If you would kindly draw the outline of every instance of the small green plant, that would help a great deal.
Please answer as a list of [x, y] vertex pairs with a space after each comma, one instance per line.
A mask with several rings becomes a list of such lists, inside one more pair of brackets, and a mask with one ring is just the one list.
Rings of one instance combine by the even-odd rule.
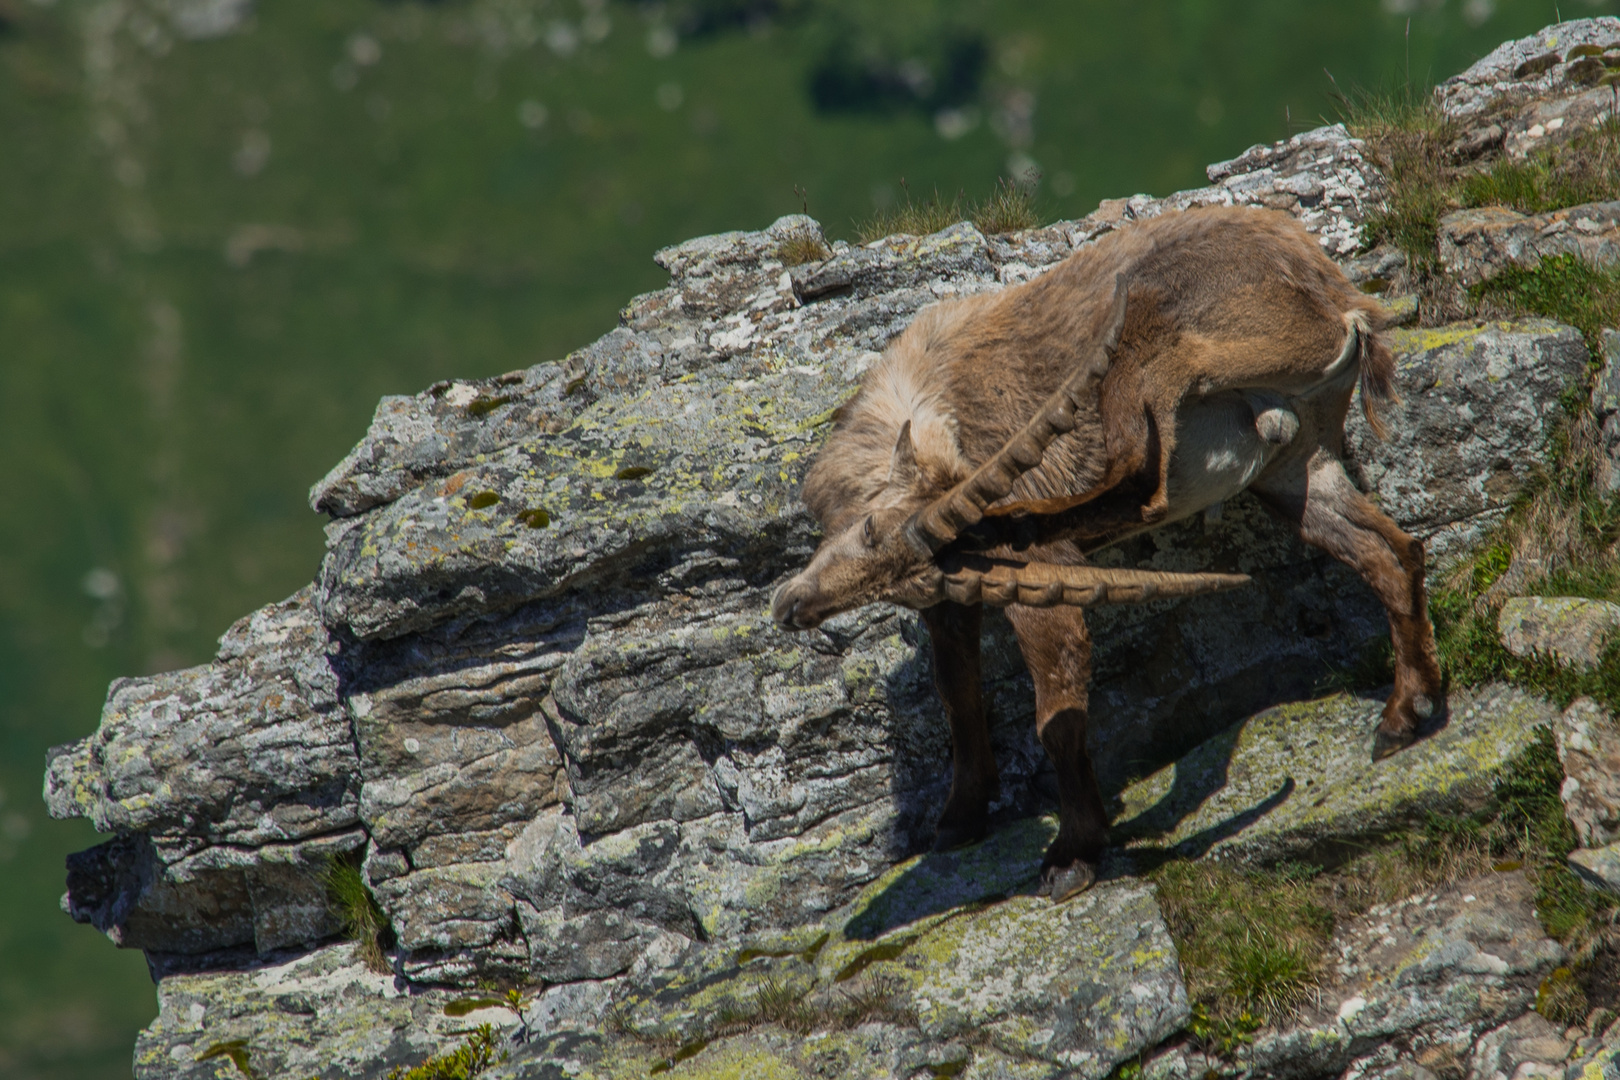
[[240, 1075], [249, 1080], [260, 1080], [260, 1075], [250, 1062], [250, 1052], [246, 1040], [238, 1039], [211, 1045], [196, 1056], [195, 1061], [200, 1062], [222, 1058], [230, 1060]]
[[507, 1052], [499, 1047], [497, 1034], [491, 1025], [485, 1024], [473, 1030], [461, 1046], [446, 1054], [433, 1056], [415, 1067], [398, 1066], [388, 1072], [386, 1080], [471, 1080], [507, 1058]]
[[1218, 1017], [1211, 1015], [1209, 1008], [1201, 1002], [1193, 1006], [1187, 1027], [1188, 1034], [1202, 1046], [1224, 1056], [1230, 1056], [1242, 1046], [1252, 1043], [1254, 1034], [1264, 1026], [1265, 1020], [1244, 1010], [1231, 1017]]
[[1535, 1008], [1544, 1018], [1561, 1028], [1585, 1021], [1588, 1011], [1588, 999], [1573, 970], [1567, 967], [1561, 967], [1556, 969], [1543, 980], [1538, 989]]
[[392, 971], [385, 950], [392, 945], [393, 933], [386, 915], [377, 903], [365, 881], [359, 867], [347, 860], [334, 856], [328, 862], [325, 879], [330, 911], [343, 928], [344, 935], [356, 943], [357, 953], [370, 969], [379, 973]]

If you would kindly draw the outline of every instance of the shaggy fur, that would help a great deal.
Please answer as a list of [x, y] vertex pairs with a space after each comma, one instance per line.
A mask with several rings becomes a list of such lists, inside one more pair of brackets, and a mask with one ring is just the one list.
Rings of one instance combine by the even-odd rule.
[[1394, 357], [1375, 332], [1383, 326], [1380, 307], [1353, 288], [1292, 216], [1243, 209], [1216, 208], [1165, 216], [1110, 234], [1040, 278], [998, 293], [950, 301], [925, 309], [868, 374], [859, 392], [837, 412], [835, 433], [805, 479], [803, 500], [830, 534], [879, 500], [901, 426], [909, 419], [919, 466], [937, 490], [948, 487], [1003, 446], [1079, 362], [1110, 316], [1116, 273], [1128, 279], [1127, 322], [1096, 411], [1050, 447], [1041, 465], [1024, 476], [1006, 502], [1072, 497], [1115, 486], [1142, 468], [1156, 451], [1162, 480], [1153, 494], [1161, 508], [1167, 495], [1162, 481], [1174, 449], [1175, 413], [1188, 394], [1207, 396], [1224, 389], [1260, 388], [1296, 393], [1320, 381], [1325, 360], [1338, 355], [1351, 320], [1367, 331], [1358, 364], [1363, 410], [1378, 431], [1377, 405], [1393, 399]]

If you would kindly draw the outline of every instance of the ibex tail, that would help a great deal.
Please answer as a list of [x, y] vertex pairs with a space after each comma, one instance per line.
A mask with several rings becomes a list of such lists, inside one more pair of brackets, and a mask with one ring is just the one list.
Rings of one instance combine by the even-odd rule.
[[1400, 400], [1394, 386], [1395, 358], [1386, 340], [1375, 331], [1373, 313], [1357, 308], [1346, 315], [1345, 319], [1349, 332], [1357, 340], [1361, 405], [1367, 423], [1377, 437], [1385, 438], [1388, 431], [1378, 410], [1383, 406], [1398, 404]]

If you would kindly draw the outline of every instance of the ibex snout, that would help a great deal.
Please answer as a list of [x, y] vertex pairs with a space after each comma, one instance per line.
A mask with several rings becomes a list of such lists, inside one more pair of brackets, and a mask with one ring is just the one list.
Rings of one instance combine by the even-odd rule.
[[800, 575], [782, 584], [774, 593], [771, 606], [771, 616], [782, 629], [795, 632], [812, 629], [819, 625], [823, 618], [812, 613], [815, 606], [816, 590]]

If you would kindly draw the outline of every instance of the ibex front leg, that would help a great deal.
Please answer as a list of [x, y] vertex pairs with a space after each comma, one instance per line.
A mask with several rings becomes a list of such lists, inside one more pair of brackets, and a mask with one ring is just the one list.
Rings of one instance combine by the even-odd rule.
[[989, 805], [999, 792], [999, 777], [991, 745], [982, 699], [980, 638], [983, 608], [946, 602], [924, 609], [922, 614], [932, 642], [935, 684], [942, 700], [952, 736], [953, 777], [951, 792], [936, 828], [934, 850], [947, 851], [981, 839], [987, 831]]
[[1006, 608], [1036, 689], [1036, 734], [1056, 767], [1060, 804], [1060, 829], [1042, 861], [1042, 887], [1057, 903], [1085, 890], [1096, 880], [1096, 864], [1107, 842], [1107, 817], [1086, 745], [1091, 646], [1081, 608], [1036, 608], [1016, 605]]
[[1266, 504], [1296, 526], [1303, 541], [1320, 548], [1354, 569], [1372, 588], [1385, 607], [1390, 624], [1395, 666], [1394, 687], [1376, 731], [1373, 754], [1375, 761], [1391, 755], [1416, 740], [1418, 725], [1443, 707], [1442, 682], [1426, 600], [1423, 544], [1403, 531], [1353, 486], [1339, 459], [1319, 447], [1308, 461], [1255, 484], [1252, 489]]

